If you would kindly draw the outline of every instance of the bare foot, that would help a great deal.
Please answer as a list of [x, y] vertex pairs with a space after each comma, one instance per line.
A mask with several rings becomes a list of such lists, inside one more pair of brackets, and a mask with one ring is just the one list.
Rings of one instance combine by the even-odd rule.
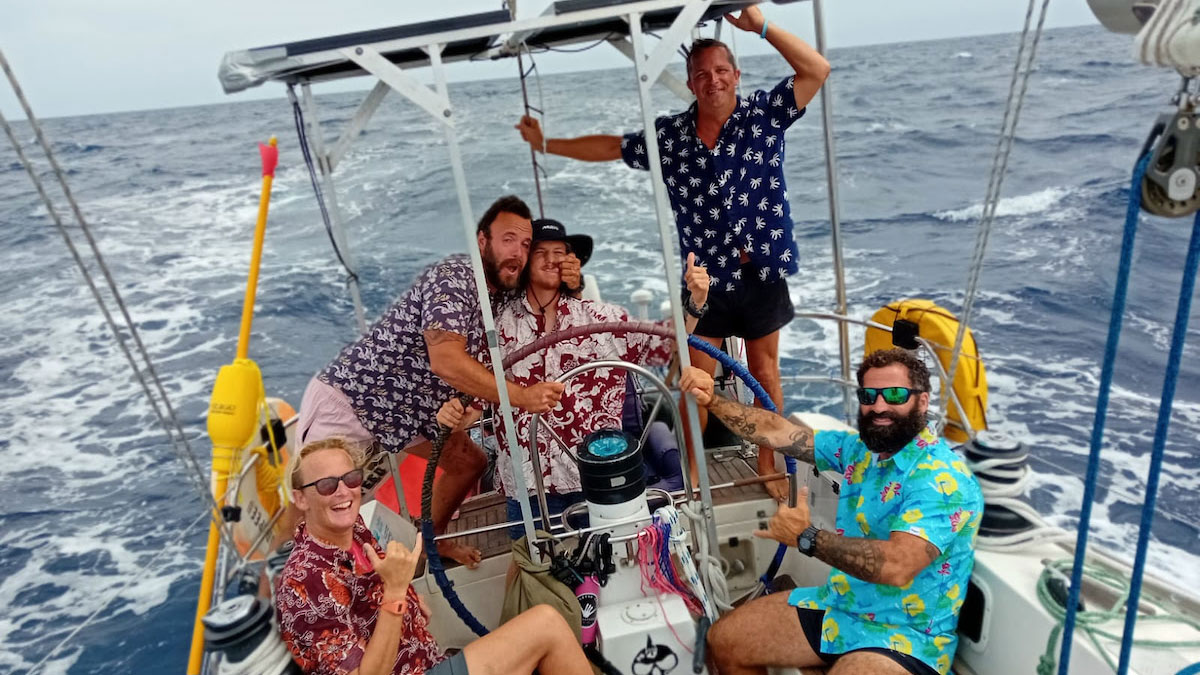
[[452, 540], [445, 540], [438, 543], [438, 553], [443, 558], [453, 560], [465, 566], [469, 569], [473, 569], [477, 568], [482, 560], [482, 552], [476, 548], [462, 544]]
[[789, 496], [789, 481], [784, 479], [767, 482], [764, 486], [771, 497], [776, 501], [782, 503], [787, 503]]

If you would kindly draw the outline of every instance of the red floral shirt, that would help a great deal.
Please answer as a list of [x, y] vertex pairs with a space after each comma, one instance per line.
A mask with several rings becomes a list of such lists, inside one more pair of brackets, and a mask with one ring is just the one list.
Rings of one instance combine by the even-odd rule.
[[[626, 392], [626, 371], [606, 368], [589, 371], [569, 381], [557, 408], [541, 416], [538, 443], [544, 485], [548, 493], [563, 494], [581, 491], [578, 467], [545, 430], [547, 424], [574, 450], [589, 433], [601, 429], [620, 429]], [[604, 359], [617, 359], [643, 365], [668, 365], [674, 350], [674, 340], [645, 334], [630, 333], [623, 335], [598, 333], [557, 343], [549, 348], [530, 355], [506, 369], [508, 379], [525, 386], [554, 378], [582, 364]], [[544, 332], [526, 297], [522, 296], [505, 304], [496, 322], [502, 351], [511, 352], [540, 338]], [[626, 310], [617, 305], [562, 296], [557, 303], [556, 332], [589, 324], [630, 320]], [[509, 497], [516, 494], [510, 454], [502, 416], [496, 415], [498, 440], [497, 471], [501, 480], [501, 492]], [[529, 428], [533, 413], [513, 409], [518, 441], [527, 450], [530, 446]], [[531, 491], [535, 489], [532, 462], [524, 461], [525, 486]]]
[[[374, 630], [383, 591], [382, 578], [351, 553], [321, 542], [308, 534], [305, 524], [300, 524], [295, 539], [295, 547], [276, 582], [276, 617], [285, 643], [304, 672], [322, 675], [344, 675], [359, 667], [368, 641]], [[403, 619], [403, 633], [392, 671], [393, 675], [419, 675], [445, 658], [428, 628], [427, 619], [420, 610], [416, 590], [408, 588], [407, 609]], [[353, 541], [361, 547], [371, 546], [382, 555], [383, 551], [360, 517], [354, 526]]]

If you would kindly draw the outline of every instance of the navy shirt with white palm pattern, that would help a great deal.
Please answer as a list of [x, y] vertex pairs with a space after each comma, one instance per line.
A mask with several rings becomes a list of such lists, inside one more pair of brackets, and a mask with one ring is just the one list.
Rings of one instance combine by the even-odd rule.
[[[786, 129], [804, 114], [806, 108], [797, 108], [793, 90], [794, 76], [787, 77], [770, 91], [758, 90], [744, 98], [739, 96], [737, 107], [725, 123], [713, 148], [706, 147], [696, 133], [696, 103], [680, 114], [659, 117], [655, 124], [663, 176], [676, 220], [682, 255], [694, 252], [698, 263], [706, 266], [714, 292], [731, 292], [738, 288], [742, 280], [740, 253], [745, 252], [763, 283], [784, 278], [798, 271], [798, 256], [783, 171]], [[633, 168], [648, 170], [644, 131], [627, 134], [621, 140], [622, 159]]]

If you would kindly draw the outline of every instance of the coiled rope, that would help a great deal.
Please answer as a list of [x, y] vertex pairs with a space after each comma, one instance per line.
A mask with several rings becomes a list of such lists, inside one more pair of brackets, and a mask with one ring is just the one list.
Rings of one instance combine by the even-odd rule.
[[[1084, 572], [1089, 580], [1101, 584], [1114, 592], [1115, 600], [1109, 609], [1077, 611], [1078, 625], [1114, 671], [1121, 672], [1100, 642], [1100, 638], [1121, 642], [1124, 636], [1104, 630], [1100, 626], [1120, 618], [1126, 605], [1136, 610], [1139, 605], [1137, 598], [1132, 597], [1129, 581], [1122, 575], [1106, 568], [1084, 565]], [[1054, 579], [1063, 579], [1074, 564], [1074, 560], [1066, 558], [1048, 562], [1039, 578], [1037, 586], [1037, 596], [1042, 606], [1058, 623], [1051, 632], [1047, 641], [1046, 649], [1040, 658], [1036, 671], [1038, 675], [1051, 675], [1055, 670], [1054, 648], [1063, 629], [1063, 622], [1067, 612], [1050, 590], [1049, 583]], [[1157, 612], [1138, 615], [1138, 620], [1144, 622], [1175, 623], [1184, 624], [1200, 631], [1200, 622], [1185, 615], [1171, 612], [1168, 608], [1156, 604]], [[1177, 649], [1200, 646], [1200, 640], [1132, 640], [1133, 645], [1152, 648]]]

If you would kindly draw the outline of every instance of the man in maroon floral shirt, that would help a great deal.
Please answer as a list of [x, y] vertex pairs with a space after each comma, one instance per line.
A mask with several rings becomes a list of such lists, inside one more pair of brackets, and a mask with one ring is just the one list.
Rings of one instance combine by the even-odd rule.
[[528, 610], [448, 659], [428, 630], [428, 609], [410, 584], [422, 551], [419, 538], [413, 551], [397, 541], [389, 543], [385, 554], [359, 516], [363, 472], [347, 444], [337, 438], [309, 443], [293, 456], [287, 473], [295, 504], [306, 516], [296, 533], [294, 550], [276, 581], [276, 615], [283, 639], [304, 672], [325, 675], [470, 675], [530, 673], [536, 668], [542, 673], [591, 674], [591, 669], [570, 628], [556, 611], [543, 605]]
[[[550, 333], [593, 324], [630, 321], [627, 311], [619, 305], [577, 298], [563, 292], [568, 272], [573, 283], [577, 268], [588, 261], [594, 244], [588, 235], [568, 235], [559, 221], [544, 219], [533, 221], [533, 243], [520, 297], [505, 304], [496, 321], [502, 351], [509, 353]], [[548, 427], [571, 448], [577, 447], [587, 435], [596, 430], [621, 428], [626, 394], [626, 372], [616, 369], [595, 369], [569, 380], [559, 407], [541, 418], [538, 439], [539, 460], [549, 510], [553, 515], [582, 500], [580, 477], [574, 462], [558, 443], [551, 440]], [[551, 380], [580, 365], [601, 359], [615, 359], [641, 364], [666, 366], [676, 349], [672, 339], [637, 333], [624, 334], [597, 333], [562, 341], [512, 364], [505, 372], [511, 381], [521, 385]], [[508, 497], [508, 521], [521, 519], [513, 473], [513, 461], [502, 419], [497, 416], [498, 455], [496, 472], [500, 478], [500, 491]], [[687, 303], [691, 308], [684, 324], [690, 332], [706, 304], [710, 281], [705, 267], [694, 265], [694, 256], [688, 257], [684, 280], [690, 293]], [[464, 426], [462, 405], [453, 398], [444, 405], [438, 421], [452, 429]], [[518, 441], [529, 455], [531, 411], [514, 414]], [[532, 491], [536, 484], [531, 461], [523, 462], [524, 483]], [[512, 538], [520, 538], [520, 527], [511, 529]], [[467, 424], [474, 420], [474, 413], [465, 416]], [[535, 518], [540, 505], [533, 503]]]
[[[427, 459], [438, 430], [434, 417], [442, 401], [461, 392], [484, 400], [498, 401], [494, 377], [489, 364], [480, 304], [470, 260], [466, 254], [452, 255], [422, 271], [411, 288], [388, 309], [379, 320], [311, 380], [302, 398], [297, 429], [299, 444], [339, 436], [377, 457], [376, 450], [404, 451]], [[494, 201], [478, 222], [477, 239], [489, 292], [494, 298], [514, 289], [527, 260], [531, 236], [529, 206], [513, 195]], [[442, 533], [452, 515], [486, 468], [486, 457], [464, 432], [448, 437], [440, 461], [443, 472], [434, 485], [432, 518], [436, 532]], [[507, 392], [514, 407], [544, 413], [556, 404], [562, 392], [562, 384], [529, 382], [526, 386], [510, 385]], [[439, 543], [439, 554], [474, 568], [480, 560], [480, 552], [453, 540]], [[376, 472], [368, 472], [367, 489], [374, 487]]]

